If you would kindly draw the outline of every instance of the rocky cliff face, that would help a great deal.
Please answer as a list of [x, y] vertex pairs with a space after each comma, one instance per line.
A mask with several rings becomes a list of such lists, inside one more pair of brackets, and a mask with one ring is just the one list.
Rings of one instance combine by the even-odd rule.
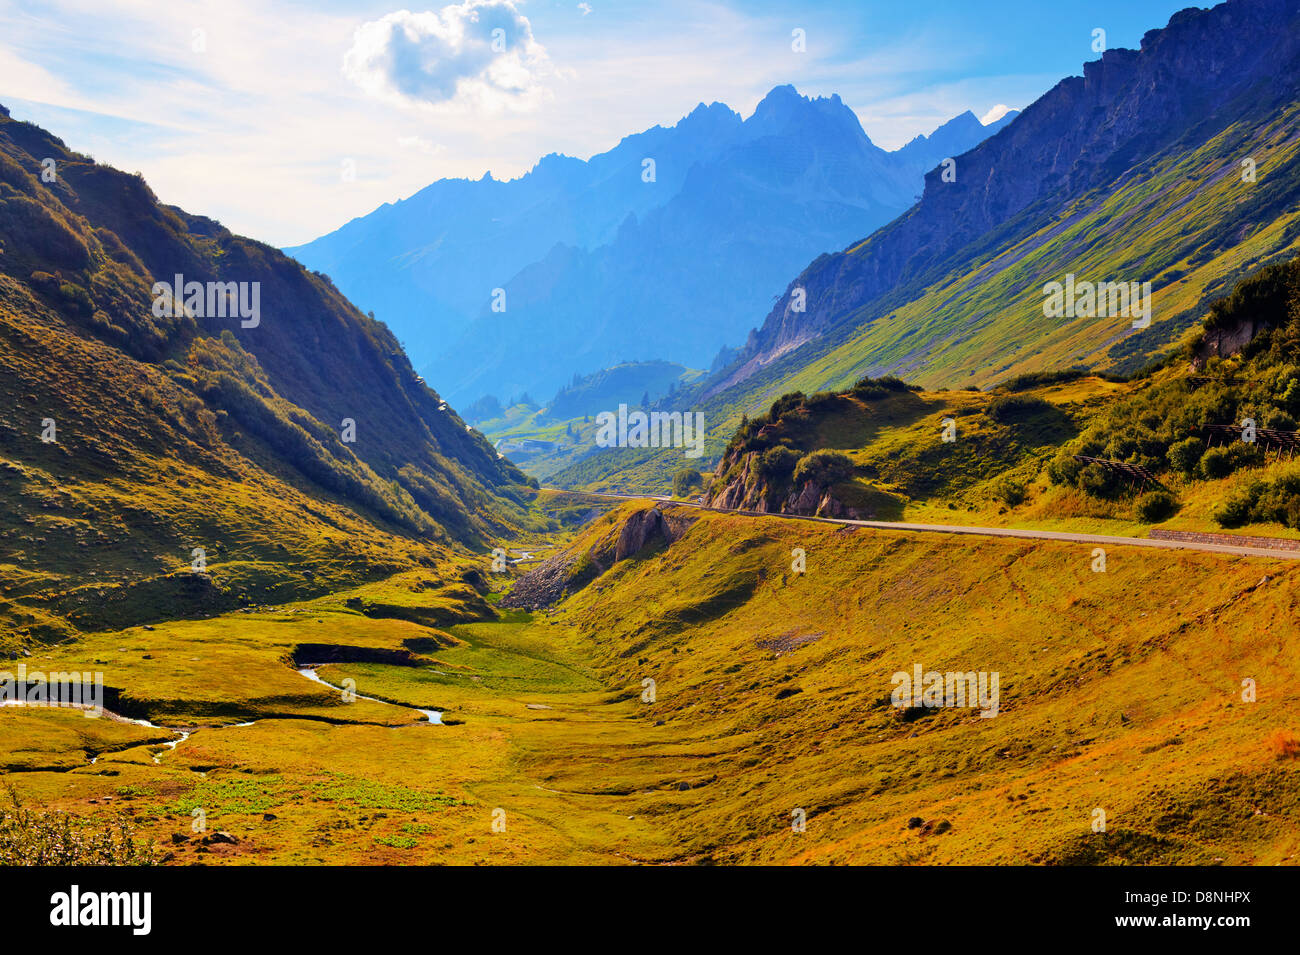
[[[787, 422], [777, 413], [775, 421], [753, 422], [741, 430], [721, 458], [703, 502], [706, 506], [765, 513], [856, 519], [870, 519], [876, 516], [868, 506], [845, 502], [861, 497], [854, 494], [850, 480], [853, 470], [850, 460], [841, 453], [821, 451], [804, 458], [803, 452], [792, 448], [786, 435]], [[783, 463], [774, 463], [770, 457], [772, 453], [785, 455]]]
[[[997, 134], [956, 159], [956, 182], [944, 182], [938, 167], [927, 174], [923, 198], [914, 208], [855, 247], [814, 260], [789, 287], [758, 330], [752, 332], [736, 362], [712, 385], [712, 394], [744, 380], [791, 351], [842, 326], [854, 327], [886, 311], [900, 286], [923, 283], [928, 271], [941, 264], [949, 271], [1009, 237], [996, 235], [1017, 217], [1039, 207], [1048, 219], [1072, 198], [1105, 184], [1121, 182], [1127, 171], [1196, 131], [1207, 136], [1239, 119], [1246, 108], [1271, 108], [1293, 102], [1300, 65], [1300, 7], [1291, 0], [1233, 0], [1208, 10], [1188, 9], [1173, 16], [1166, 28], [1145, 34], [1140, 51], [1113, 49], [1084, 67], [1084, 76], [1064, 79]], [[806, 308], [796, 312], [794, 290], [806, 291]]]
[[1228, 326], [1207, 331], [1195, 350], [1191, 364], [1194, 369], [1201, 369], [1209, 359], [1215, 357], [1226, 357], [1238, 353], [1260, 333], [1272, 324], [1254, 315], [1235, 322]]
[[733, 465], [739, 465], [723, 483], [705, 495], [704, 505], [711, 507], [769, 513], [861, 520], [873, 519], [876, 515], [864, 509], [847, 505], [836, 496], [833, 486], [814, 480], [791, 483], [764, 479], [758, 476], [757, 461], [760, 452], [747, 452], [738, 459], [723, 459], [716, 474], [720, 477], [732, 470]]

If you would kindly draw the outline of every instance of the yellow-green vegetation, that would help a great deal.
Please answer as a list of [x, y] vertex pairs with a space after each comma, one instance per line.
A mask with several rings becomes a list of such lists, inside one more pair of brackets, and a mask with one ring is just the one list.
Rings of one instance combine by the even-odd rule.
[[[550, 525], [530, 504], [534, 486], [418, 378], [389, 329], [347, 303], [329, 281], [266, 246], [232, 235], [216, 223], [161, 204], [141, 179], [97, 164], [44, 131], [0, 112], [0, 617], [0, 651], [10, 652], [72, 638], [78, 633], [301, 598], [387, 577], [414, 566], [428, 566], [497, 538], [546, 531]], [[178, 275], [203, 285], [258, 288], [261, 312], [250, 320], [202, 314], [198, 307], [160, 308], [154, 280]]]
[[[1292, 133], [1300, 113], [1295, 101], [1248, 95], [1198, 118], [1196, 129], [1158, 130], [1165, 116], [1118, 134], [1125, 110], [1103, 95], [1098, 114], [1112, 117], [1103, 128], [1089, 122], [1056, 126], [1058, 104], [1020, 117], [1009, 131], [973, 149], [962, 166], [972, 177], [945, 184], [933, 172], [920, 204], [847, 250], [818, 257], [793, 281], [756, 335], [761, 343], [681, 397], [683, 403], [704, 412], [710, 428], [709, 455], [717, 454], [742, 424], [785, 394], [848, 390], [862, 376], [897, 375], [928, 388], [991, 388], [1011, 377], [1083, 365], [1091, 370], [1128, 378], [1150, 368], [1195, 338], [1211, 303], [1229, 293], [1240, 280], [1268, 265], [1292, 260], [1300, 249], [1300, 180], [1288, 173], [1300, 158], [1300, 144]], [[1118, 314], [1053, 318], [1044, 312], [1044, 287], [1071, 274], [1081, 281], [1151, 282], [1150, 327], [1134, 328], [1131, 317]], [[621, 451], [594, 455], [550, 478], [559, 487], [667, 489], [674, 457], [667, 452]], [[1033, 202], [1021, 202], [1035, 191], [1012, 169], [1048, 169], [1100, 128], [1122, 136], [1068, 161], [1089, 172], [1067, 187], [1052, 173]], [[1230, 33], [1208, 24], [1221, 10], [1198, 13], [1208, 34]], [[806, 311], [789, 311], [790, 295], [806, 295]], [[1020, 211], [1004, 220], [989, 211], [1005, 203]], [[1256, 176], [1242, 176], [1242, 159], [1249, 156]]]
[[[1300, 537], [1300, 463], [1292, 463], [1300, 408], [1300, 264], [1295, 261], [1264, 267], [1211, 306], [1201, 330], [1178, 355], [1132, 381], [1098, 376], [1081, 369], [1021, 375], [990, 390], [927, 391], [893, 377], [861, 379], [847, 392], [786, 393], [761, 414], [742, 419], [707, 487], [706, 504], [723, 508], [846, 518], [1008, 526], [1141, 536], [1156, 524], [1172, 530], [1215, 531], [1246, 526], [1253, 535]], [[1114, 466], [1139, 468], [1147, 477], [1140, 480]]]
[[[271, 610], [91, 635], [27, 662], [35, 668], [96, 668], [162, 731], [61, 710], [3, 709], [6, 769], [26, 804], [92, 819], [121, 814], [171, 862], [308, 863], [874, 862], [879, 863], [1287, 863], [1300, 851], [1300, 722], [1294, 562], [1112, 547], [1101, 573], [1087, 545], [893, 533], [679, 509], [689, 521], [671, 543], [655, 538], [549, 610], [489, 614], [459, 580], [463, 567], [441, 568], [442, 586], [421, 587], [422, 573]], [[976, 709], [903, 710], [891, 705], [892, 675], [918, 664], [933, 671], [998, 671], [999, 714], [982, 719]], [[616, 539], [647, 506], [632, 504], [591, 522], [558, 558], [573, 560]], [[423, 599], [481, 619], [438, 627], [363, 611]], [[382, 702], [345, 702], [337, 691], [293, 672], [302, 647], [337, 660], [315, 660], [321, 680]], [[439, 709], [447, 725], [429, 725], [417, 709]], [[1093, 832], [1094, 809], [1105, 809], [1106, 832]], [[794, 548], [805, 551], [805, 573], [791, 569]], [[792, 831], [795, 809], [807, 815], [806, 832]]]
[[156, 861], [152, 846], [136, 838], [129, 823], [123, 819], [112, 821], [90, 821], [64, 813], [44, 813], [25, 809], [11, 787], [12, 808], [0, 807], [0, 865], [64, 866], [69, 865], [151, 865]]
[[1071, 375], [1024, 390], [926, 392], [896, 381], [886, 386], [866, 378], [849, 392], [783, 396], [766, 414], [746, 420], [731, 442], [709, 490], [712, 502], [778, 512], [809, 482], [828, 489], [841, 506], [834, 516], [947, 523], [1017, 525], [1033, 515], [1032, 523], [1095, 530], [1087, 521], [1126, 517], [1122, 505], [1106, 503], [1083, 512], [1073, 503], [1054, 514], [1052, 504], [1064, 504], [1064, 494], [1049, 491], [1043, 469], [1101, 408], [1132, 391], [1132, 386], [1092, 376]]
[[[1091, 551], [1083, 546], [933, 537], [707, 514], [668, 548], [621, 563], [567, 603], [550, 626], [568, 625], [567, 646], [593, 646], [606, 679], [635, 697], [647, 678], [655, 680], [656, 703], [644, 704], [645, 718], [679, 734], [678, 759], [659, 749], [629, 788], [660, 795], [654, 818], [673, 831], [672, 858], [697, 861], [1266, 863], [1293, 860], [1300, 845], [1300, 774], [1294, 761], [1299, 714], [1296, 701], [1295, 564], [1113, 548], [1105, 573], [1093, 572]], [[999, 671], [1003, 695], [998, 716], [984, 720], [973, 710], [939, 709], [916, 715], [891, 707], [892, 676], [919, 663], [931, 670]], [[540, 760], [552, 788], [578, 785], [583, 771], [574, 754], [564, 761]], [[806, 551], [806, 574], [790, 570], [793, 548]], [[791, 831], [793, 810], [807, 813], [807, 832]], [[1107, 832], [1092, 832], [1093, 811], [1106, 810]], [[1257, 702], [1242, 702], [1246, 678], [1260, 690]], [[715, 598], [739, 592], [749, 594], [738, 606]], [[594, 543], [610, 529], [597, 526], [580, 546]]]
[[[929, 387], [987, 386], [1017, 374], [1070, 366], [1082, 360], [1102, 370], [1133, 371], [1191, 331], [1211, 300], [1226, 293], [1238, 279], [1263, 264], [1294, 257], [1300, 236], [1296, 183], [1286, 172], [1296, 160], [1300, 146], [1290, 134], [1300, 107], [1272, 108], [1252, 103], [1256, 107], [1236, 112], [1202, 142], [1176, 141], [1099, 187], [1043, 209], [1031, 209], [999, 230], [995, 229], [851, 318], [847, 333], [785, 372], [783, 390], [844, 387], [866, 368], [900, 369]], [[1152, 326], [1135, 335], [1126, 317], [1055, 319], [1044, 316], [1042, 286], [1069, 273], [1091, 281], [1147, 279], [1153, 283]], [[867, 260], [889, 241], [896, 223], [877, 232], [845, 254]], [[1258, 164], [1259, 175], [1249, 183], [1237, 174], [1240, 157], [1248, 155]]]
[[466, 408], [466, 412], [492, 441], [531, 475], [543, 481], [576, 465], [597, 448], [597, 416], [603, 412], [616, 412], [620, 404], [636, 407], [657, 405], [660, 398], [670, 402], [677, 391], [698, 381], [705, 373], [666, 361], [625, 362], [584, 376], [576, 373], [571, 384], [561, 389], [543, 407], [523, 399], [504, 408], [491, 395]]

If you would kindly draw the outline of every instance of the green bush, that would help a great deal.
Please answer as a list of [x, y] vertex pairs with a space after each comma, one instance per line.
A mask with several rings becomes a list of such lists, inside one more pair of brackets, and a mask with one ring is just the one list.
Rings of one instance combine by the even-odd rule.
[[[1188, 438], [1207, 426], [1234, 423], [1251, 416], [1263, 427], [1291, 431], [1300, 412], [1300, 373], [1295, 344], [1300, 338], [1300, 258], [1280, 265], [1266, 267], [1237, 283], [1230, 294], [1209, 307], [1200, 340], [1190, 342], [1188, 355], [1201, 365], [1196, 380], [1180, 377], [1147, 380], [1134, 393], [1100, 410], [1066, 452], [1106, 458], [1158, 469], [1168, 467], [1202, 479], [1219, 479], [1237, 470], [1263, 462], [1259, 446], [1238, 441], [1197, 454], [1201, 449]], [[1234, 357], [1205, 356], [1203, 346], [1207, 331], [1235, 327], [1248, 321], [1265, 327]], [[1052, 480], [1088, 489], [1104, 485], [1099, 476], [1072, 468], [1060, 458], [1048, 469]], [[1235, 503], [1222, 509], [1228, 520], [1239, 520], [1241, 506]]]
[[1069, 369], [1054, 371], [1044, 371], [1027, 373], [1011, 378], [997, 386], [998, 390], [1004, 390], [1010, 392], [1017, 392], [1050, 385], [1077, 380], [1091, 374], [1089, 369], [1082, 367], [1075, 367]]
[[1228, 450], [1221, 447], [1215, 447], [1206, 451], [1199, 461], [1198, 470], [1201, 476], [1208, 479], [1219, 479], [1227, 476], [1233, 471], [1233, 460]]
[[1291, 528], [1300, 528], [1300, 468], [1294, 467], [1271, 481], [1256, 480], [1224, 502], [1215, 515], [1216, 521], [1226, 527], [1234, 527], [1249, 523], [1275, 522]]
[[1229, 497], [1213, 514], [1214, 519], [1220, 526], [1232, 528], [1238, 527], [1250, 522], [1252, 508], [1259, 493], [1252, 488], [1248, 488]]
[[755, 468], [759, 477], [766, 482], [781, 481], [789, 478], [794, 471], [800, 459], [800, 453], [785, 446], [779, 445], [768, 449], [756, 458]]
[[1004, 478], [995, 485], [993, 491], [995, 498], [1009, 507], [1016, 507], [1026, 499], [1026, 488], [1024, 484], [1009, 478]]
[[1235, 471], [1245, 467], [1256, 467], [1264, 464], [1265, 456], [1258, 443], [1254, 442], [1235, 442], [1227, 448], [1231, 464], [1231, 469]]
[[1204, 442], [1199, 438], [1193, 436], [1171, 445], [1167, 453], [1167, 457], [1170, 464], [1174, 469], [1188, 476], [1193, 474], [1204, 452]]
[[1067, 450], [1059, 454], [1048, 463], [1047, 470], [1047, 476], [1053, 484], [1068, 486], [1076, 486], [1079, 474], [1082, 467], [1081, 463], [1075, 460], [1073, 454]]
[[797, 391], [782, 396], [772, 403], [769, 413], [770, 421], [777, 421], [788, 411], [795, 409], [804, 404], [806, 397], [803, 392]]
[[850, 458], [841, 452], [821, 448], [801, 458], [793, 471], [796, 485], [803, 485], [810, 481], [822, 486], [829, 486], [848, 479], [853, 474], [853, 464]]
[[1154, 490], [1140, 495], [1136, 502], [1136, 513], [1139, 520], [1144, 523], [1158, 523], [1170, 517], [1177, 510], [1177, 502], [1173, 495], [1167, 491], [1161, 490]]
[[879, 378], [864, 377], [858, 380], [851, 389], [851, 393], [860, 399], [873, 400], [885, 397], [892, 393], [897, 393], [920, 390], [919, 386], [910, 385], [895, 376], [890, 375]]
[[985, 409], [985, 413], [994, 420], [1004, 424], [1028, 419], [1052, 408], [1050, 403], [1037, 397], [1015, 394], [1009, 394], [994, 398]]
[[682, 468], [675, 472], [673, 479], [673, 494], [677, 497], [687, 497], [693, 489], [703, 484], [703, 477], [699, 471], [692, 468]]
[[1110, 497], [1116, 494], [1122, 487], [1124, 482], [1116, 472], [1110, 469], [1094, 463], [1090, 463], [1080, 468], [1077, 478], [1077, 486], [1089, 494], [1100, 497]]

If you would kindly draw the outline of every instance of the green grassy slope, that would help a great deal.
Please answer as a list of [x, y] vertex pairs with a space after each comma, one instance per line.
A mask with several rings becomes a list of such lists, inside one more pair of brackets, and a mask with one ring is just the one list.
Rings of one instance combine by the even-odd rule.
[[[584, 553], [607, 554], [643, 505], [628, 505], [583, 530], [566, 554], [581, 584], [567, 600], [534, 614], [506, 610], [497, 621], [429, 627], [372, 612], [417, 601], [472, 616], [477, 598], [459, 580], [459, 564], [248, 614], [99, 633], [33, 655], [33, 668], [99, 668], [136, 711], [191, 735], [93, 720], [58, 710], [0, 708], [1, 767], [26, 804], [101, 819], [122, 812], [170, 863], [580, 863], [1293, 864], [1300, 850], [1300, 734], [1296, 634], [1295, 562], [1115, 547], [1098, 574], [1089, 545], [886, 532], [685, 510], [672, 543], [658, 537], [593, 577]], [[891, 706], [894, 674], [919, 664], [930, 671], [997, 671], [998, 715], [984, 719], [973, 707], [905, 710]], [[355, 655], [321, 667], [321, 678], [386, 702], [354, 701], [294, 673], [290, 663], [305, 643], [351, 648]], [[364, 653], [408, 653], [403, 666], [364, 660]], [[440, 708], [447, 725], [430, 727], [413, 708]], [[805, 551], [806, 573], [791, 570], [793, 549]], [[194, 810], [202, 810], [210, 835], [193, 832]], [[793, 831], [794, 810], [804, 811], [806, 831]]]
[[[1132, 371], [1190, 330], [1211, 299], [1225, 293], [1242, 274], [1264, 264], [1294, 256], [1300, 245], [1300, 181], [1288, 173], [1300, 157], [1300, 105], [1287, 105], [1280, 113], [1261, 115], [1257, 108], [1200, 144], [1186, 143], [1119, 173], [1114, 180], [1062, 204], [1030, 209], [955, 260], [896, 291], [889, 306], [873, 306], [849, 320], [856, 330], [784, 380], [784, 388], [846, 386], [858, 375], [889, 370], [930, 386], [984, 385], [1025, 372], [1083, 364], [1102, 370]], [[1064, 279], [1066, 272], [1093, 281], [1152, 281], [1152, 328], [1135, 333], [1130, 319], [1047, 318], [1043, 313], [1043, 284]], [[1257, 165], [1256, 182], [1242, 182], [1240, 158], [1252, 157]], [[871, 256], [879, 235], [850, 250], [848, 255]]]
[[[605, 750], [578, 745], [535, 755], [526, 765], [556, 791], [584, 788], [598, 765], [606, 786], [672, 841], [656, 858], [698, 861], [933, 863], [1272, 863], [1293, 860], [1300, 845], [1294, 629], [1260, 629], [1260, 621], [1295, 618], [1294, 563], [1113, 548], [1105, 573], [1093, 573], [1091, 549], [1082, 545], [918, 536], [705, 513], [681, 538], [619, 563], [564, 602], [544, 624], [570, 647], [595, 648], [597, 672], [642, 710], [645, 724], [676, 737], [677, 745]], [[899, 710], [891, 705], [892, 675], [920, 663], [927, 669], [1000, 672], [999, 715], [983, 719], [972, 709]], [[577, 556], [619, 531], [617, 519], [596, 524], [572, 549]], [[1269, 689], [1250, 704], [1241, 699], [1244, 678]], [[792, 549], [806, 551], [807, 573], [791, 571]], [[793, 810], [806, 812], [807, 832], [791, 831]], [[645, 679], [655, 681], [655, 702], [641, 702]], [[1106, 832], [1091, 828], [1097, 807], [1106, 812]]]
[[[418, 380], [390, 332], [349, 305], [330, 285], [274, 250], [226, 232], [218, 224], [160, 205], [142, 181], [70, 152], [47, 132], [0, 115], [0, 495], [4, 503], [0, 574], [0, 648], [8, 649], [98, 626], [117, 626], [311, 593], [440, 559], [451, 548], [482, 545], [547, 523], [531, 509], [528, 480]], [[261, 321], [244, 328], [238, 319], [155, 315], [152, 284], [181, 272], [188, 280], [258, 283]], [[206, 550], [207, 572], [191, 572], [192, 550]], [[344, 418], [356, 422], [356, 441], [344, 441]]]

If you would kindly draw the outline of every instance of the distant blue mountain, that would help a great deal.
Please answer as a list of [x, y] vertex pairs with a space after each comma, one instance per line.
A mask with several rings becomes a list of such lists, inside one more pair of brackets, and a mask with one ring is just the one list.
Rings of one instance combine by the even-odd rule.
[[[487, 394], [552, 393], [577, 373], [585, 374], [626, 361], [662, 359], [702, 367], [724, 346], [738, 344], [808, 260], [862, 238], [912, 205], [926, 170], [971, 148], [1015, 117], [1014, 112], [986, 128], [969, 111], [893, 153], [875, 147], [840, 97], [809, 99], [785, 85], [770, 91], [747, 120], [722, 104], [701, 105], [671, 128], [657, 127], [623, 139], [614, 149], [585, 161], [552, 154], [518, 180], [440, 180], [405, 200], [384, 206], [309, 244], [285, 250], [310, 268], [327, 273], [350, 300], [385, 322], [404, 343], [414, 364], [454, 402], [469, 402]], [[495, 288], [505, 289], [505, 312], [491, 310]], [[654, 180], [646, 182], [646, 159], [654, 162]]]

